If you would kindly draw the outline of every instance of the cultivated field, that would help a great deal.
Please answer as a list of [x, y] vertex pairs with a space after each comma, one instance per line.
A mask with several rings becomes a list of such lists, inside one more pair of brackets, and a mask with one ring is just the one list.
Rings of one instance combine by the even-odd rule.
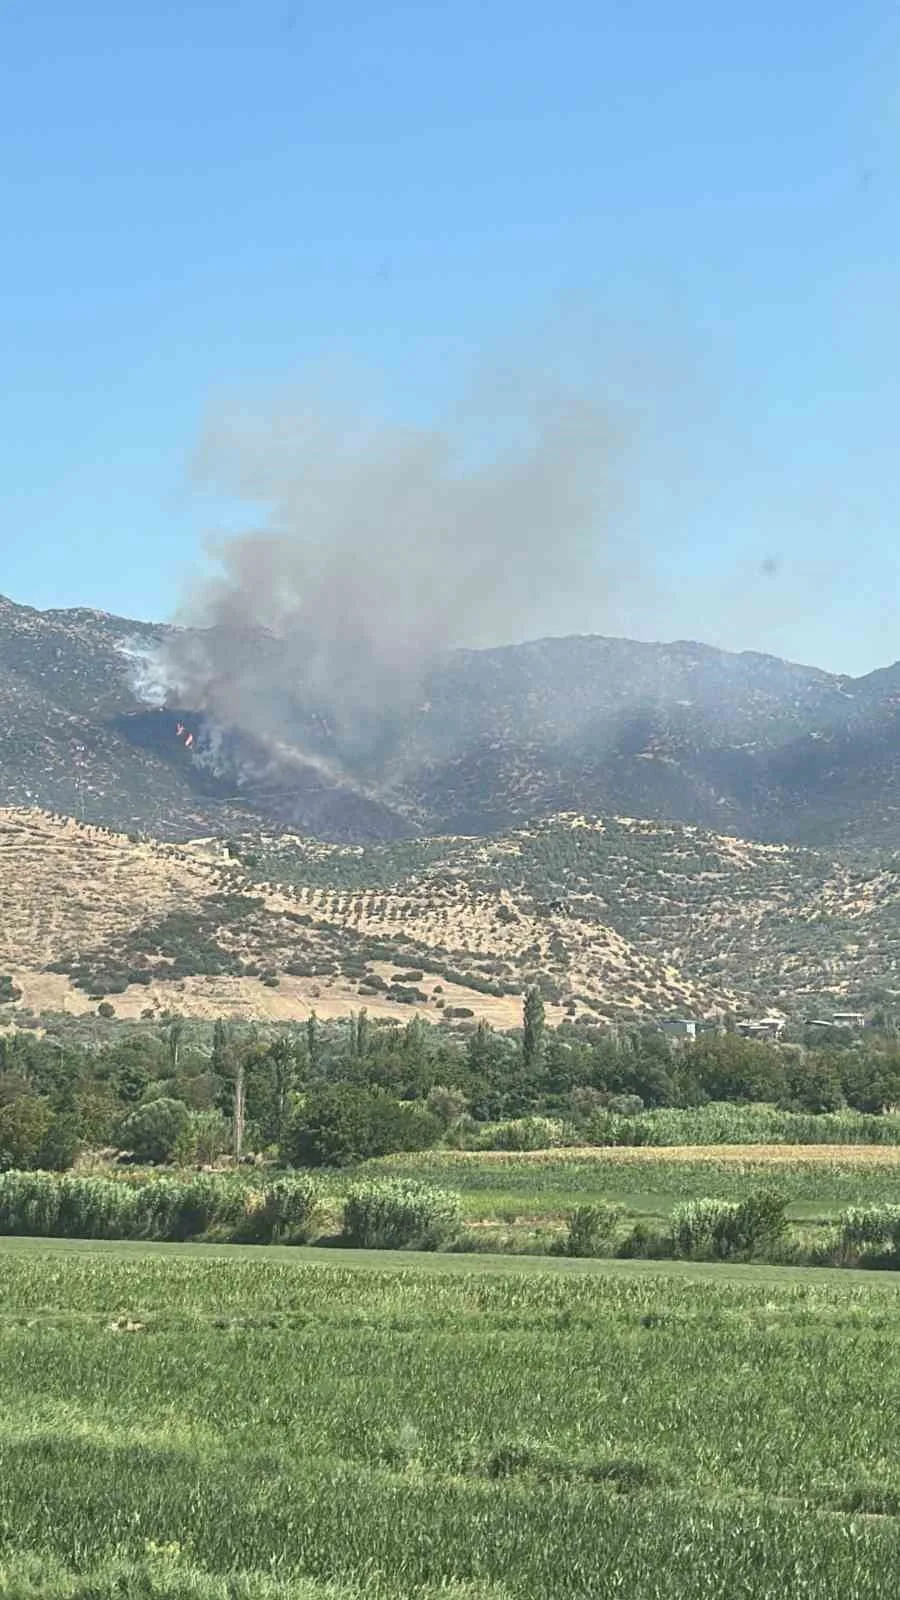
[[461, 1152], [444, 1150], [387, 1157], [370, 1163], [365, 1170], [438, 1184], [461, 1193], [466, 1217], [484, 1223], [504, 1220], [513, 1227], [524, 1222], [557, 1224], [575, 1205], [606, 1199], [620, 1203], [628, 1216], [666, 1218], [678, 1202], [703, 1197], [739, 1200], [762, 1187], [777, 1190], [786, 1200], [788, 1218], [834, 1221], [847, 1206], [900, 1204], [900, 1146], [894, 1145], [712, 1145], [619, 1147], [547, 1150], [532, 1152]]
[[900, 1562], [900, 1466], [895, 1447], [900, 1371], [894, 1356], [898, 1282], [892, 1275], [692, 1267], [678, 1272], [632, 1263], [496, 1264], [424, 1260], [311, 1265], [309, 1252], [7, 1244], [0, 1247], [0, 1351], [5, 1384], [0, 1443], [0, 1594], [23, 1596], [305, 1597], [311, 1599], [543, 1600], [639, 1596], [643, 1599], [880, 1600]]

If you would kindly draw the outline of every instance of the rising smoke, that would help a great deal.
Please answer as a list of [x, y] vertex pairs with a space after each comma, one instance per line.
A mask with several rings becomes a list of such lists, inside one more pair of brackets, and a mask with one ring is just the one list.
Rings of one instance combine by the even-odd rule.
[[601, 407], [583, 395], [531, 383], [517, 393], [515, 405], [487, 415], [484, 405], [432, 428], [328, 420], [310, 404], [282, 409], [261, 418], [233, 412], [209, 422], [196, 453], [192, 472], [202, 486], [252, 504], [259, 512], [258, 526], [212, 545], [216, 573], [198, 585], [180, 617], [188, 631], [171, 636], [144, 676], [157, 693], [164, 683], [169, 702], [203, 712], [211, 726], [251, 736], [279, 761], [311, 761], [329, 778], [381, 774], [406, 719], [420, 707], [429, 670], [455, 646], [509, 641], [540, 625], [561, 598], [597, 581], [598, 561], [614, 546], [619, 467], [625, 446]]

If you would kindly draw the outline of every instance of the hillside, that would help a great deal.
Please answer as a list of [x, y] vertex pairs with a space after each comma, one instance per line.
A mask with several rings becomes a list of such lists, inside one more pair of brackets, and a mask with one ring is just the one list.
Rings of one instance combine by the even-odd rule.
[[140, 708], [141, 702], [129, 684], [129, 664], [120, 647], [126, 640], [147, 648], [159, 642], [165, 630], [91, 611], [39, 612], [0, 598], [0, 803], [38, 807], [123, 828], [142, 828], [183, 835], [219, 825], [220, 805], [203, 791], [203, 780], [183, 763], [165, 761], [125, 737], [120, 720]]
[[373, 1015], [404, 1017], [417, 1010], [437, 1021], [459, 1012], [505, 1028], [518, 1024], [523, 987], [540, 982], [552, 1021], [568, 1014], [599, 1020], [778, 1006], [798, 1016], [840, 997], [874, 1004], [898, 989], [896, 937], [900, 876], [895, 870], [852, 868], [810, 851], [740, 841], [688, 827], [566, 815], [489, 840], [442, 838], [368, 846], [337, 846], [283, 834], [178, 843], [143, 841], [34, 810], [0, 811], [0, 967], [21, 991], [21, 1005], [37, 1012], [93, 1010], [105, 998], [123, 1017], [174, 1011], [201, 1016], [224, 1014], [277, 1018], [340, 1015], [365, 1004]]
[[[251, 730], [210, 725], [196, 706], [149, 707], [134, 683], [134, 653], [157, 647], [173, 631], [85, 610], [41, 613], [0, 599], [0, 804], [46, 808], [117, 828], [177, 840], [278, 826], [338, 842], [424, 837], [439, 834], [489, 834], [563, 811], [666, 819], [743, 837], [810, 844], [845, 853], [892, 852], [900, 846], [900, 664], [855, 680], [751, 653], [735, 654], [692, 643], [650, 644], [592, 637], [546, 640], [502, 649], [456, 652], [435, 665], [414, 706], [403, 715], [386, 709], [382, 730], [355, 764], [313, 706], [292, 705], [291, 751], [255, 740]], [[263, 634], [242, 640], [249, 660], [279, 652], [279, 641]], [[176, 731], [182, 723], [193, 735], [190, 749]]]
[[[657, 962], [686, 1006], [777, 1005], [789, 1013], [809, 1009], [819, 997], [875, 996], [900, 985], [896, 930], [900, 911], [900, 870], [895, 866], [859, 866], [808, 849], [744, 841], [688, 826], [625, 818], [592, 819], [568, 813], [490, 839], [452, 838], [343, 849], [284, 836], [234, 842], [253, 877], [265, 881], [294, 879], [301, 902], [318, 916], [353, 917], [368, 935], [395, 921], [423, 950], [455, 942], [454, 955], [475, 951], [487, 968], [510, 968], [530, 981], [543, 974], [563, 989], [591, 995], [597, 1002], [660, 1009], [661, 997], [649, 978]], [[613, 948], [603, 949], [598, 939], [611, 934], [630, 955], [617, 966]]]

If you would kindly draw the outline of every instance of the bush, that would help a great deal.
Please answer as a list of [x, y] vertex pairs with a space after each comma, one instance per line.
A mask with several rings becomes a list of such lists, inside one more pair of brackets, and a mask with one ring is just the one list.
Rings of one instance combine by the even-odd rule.
[[886, 1265], [900, 1265], [900, 1205], [884, 1205], [880, 1206], [850, 1208], [839, 1218], [840, 1232], [838, 1249], [841, 1257], [866, 1261], [883, 1260], [887, 1257]]
[[189, 1120], [175, 1150], [180, 1161], [187, 1163], [210, 1164], [228, 1149], [231, 1141], [231, 1131], [228, 1121], [221, 1112], [215, 1109], [191, 1110]]
[[122, 1121], [120, 1135], [123, 1147], [131, 1151], [139, 1161], [158, 1163], [170, 1161], [190, 1126], [191, 1117], [189, 1109], [184, 1101], [163, 1097], [139, 1106]]
[[304, 1175], [274, 1179], [259, 1195], [250, 1195], [247, 1210], [247, 1237], [261, 1243], [307, 1244], [314, 1236], [321, 1220], [321, 1198], [319, 1190], [312, 1178]]
[[673, 1252], [675, 1256], [690, 1259], [747, 1259], [772, 1251], [783, 1239], [786, 1228], [783, 1199], [770, 1191], [758, 1190], [739, 1202], [710, 1199], [701, 1199], [677, 1206], [671, 1217]]
[[358, 1163], [375, 1156], [425, 1149], [436, 1143], [442, 1131], [441, 1122], [421, 1107], [400, 1101], [383, 1091], [350, 1084], [323, 1085], [311, 1092], [288, 1126], [281, 1148], [282, 1159], [290, 1166], [339, 1166]]
[[53, 1123], [53, 1114], [45, 1100], [31, 1095], [20, 1095], [0, 1109], [0, 1171], [11, 1168], [28, 1169], [38, 1165], [38, 1155]]
[[508, 1121], [497, 1126], [486, 1136], [483, 1148], [496, 1150], [519, 1151], [533, 1151], [561, 1146], [566, 1140], [566, 1126], [558, 1119], [536, 1116], [530, 1116]]
[[82, 1145], [77, 1119], [73, 1116], [59, 1115], [50, 1123], [38, 1149], [35, 1164], [38, 1169], [56, 1172], [62, 1172], [72, 1167]]
[[616, 1230], [623, 1212], [623, 1207], [607, 1202], [584, 1204], [575, 1208], [569, 1218], [567, 1235], [560, 1243], [556, 1253], [571, 1257], [590, 1257], [611, 1255]]
[[448, 1130], [467, 1111], [467, 1102], [462, 1090], [455, 1088], [448, 1088], [441, 1085], [434, 1085], [427, 1095], [426, 1106], [428, 1113], [436, 1118], [444, 1130]]
[[242, 1241], [304, 1243], [313, 1235], [319, 1216], [319, 1193], [312, 1179], [306, 1176], [275, 1179], [259, 1193], [246, 1189], [242, 1183], [222, 1174], [204, 1174], [185, 1179], [167, 1175], [140, 1181], [68, 1175], [60, 1177], [47, 1173], [8, 1172], [0, 1175], [0, 1234], [116, 1239], [124, 1238], [183, 1241], [214, 1233], [218, 1236]]
[[0, 1175], [0, 1233], [45, 1236], [102, 1238], [134, 1237], [135, 1225], [135, 1188], [110, 1179], [79, 1177], [68, 1174], [61, 1177], [45, 1172], [30, 1173], [11, 1171]]
[[645, 1109], [643, 1100], [639, 1095], [631, 1094], [617, 1094], [610, 1097], [606, 1108], [613, 1114], [624, 1117], [631, 1117], [639, 1115]]
[[457, 1239], [461, 1222], [461, 1207], [459, 1195], [438, 1188], [400, 1179], [367, 1181], [350, 1188], [345, 1199], [342, 1239], [347, 1245], [368, 1249], [402, 1249], [435, 1250], [448, 1247]]
[[609, 1105], [593, 1113], [584, 1128], [587, 1142], [598, 1145], [639, 1146], [795, 1143], [799, 1144], [900, 1143], [900, 1116], [867, 1114], [851, 1111], [823, 1113], [797, 1113], [762, 1104], [744, 1105], [714, 1102], [686, 1108], [662, 1107], [624, 1116], [616, 1108], [622, 1101], [615, 1097]]
[[638, 1221], [619, 1243], [616, 1253], [617, 1257], [627, 1259], [670, 1259], [674, 1254], [671, 1233], [662, 1233], [654, 1229], [646, 1222]]
[[428, 996], [419, 988], [400, 985], [393, 982], [385, 991], [385, 998], [396, 1003], [413, 1005], [427, 1003]]
[[48, 1179], [47, 1174], [8, 1170], [0, 1174], [0, 1235], [33, 1235], [42, 1236], [54, 1233], [58, 1209], [56, 1180]]
[[135, 1231], [139, 1237], [177, 1242], [188, 1240], [207, 1233], [216, 1225], [227, 1224], [234, 1226], [242, 1215], [242, 1196], [238, 1186], [216, 1175], [197, 1175], [186, 1180], [167, 1176], [153, 1179], [135, 1188]]

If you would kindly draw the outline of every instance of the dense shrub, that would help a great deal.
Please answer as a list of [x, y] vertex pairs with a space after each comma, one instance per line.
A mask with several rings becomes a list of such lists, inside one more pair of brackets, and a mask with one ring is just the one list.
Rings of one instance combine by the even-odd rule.
[[24, 1094], [17, 1097], [7, 1104], [0, 1107], [0, 1168], [31, 1168], [37, 1165], [38, 1152], [52, 1125], [54, 1115], [46, 1101], [34, 1095]]
[[569, 1218], [567, 1234], [557, 1248], [556, 1253], [572, 1257], [593, 1257], [613, 1254], [615, 1236], [624, 1208], [607, 1202], [576, 1206]]
[[786, 1229], [783, 1198], [771, 1191], [758, 1190], [738, 1202], [715, 1199], [700, 1199], [679, 1205], [673, 1211], [671, 1220], [673, 1252], [675, 1256], [691, 1259], [747, 1259], [770, 1252], [783, 1239]]
[[233, 1230], [243, 1214], [243, 1198], [239, 1186], [213, 1174], [199, 1174], [189, 1179], [165, 1176], [153, 1179], [135, 1189], [135, 1229], [138, 1236], [169, 1241], [184, 1241], [206, 1233], [218, 1224]]
[[119, 1238], [133, 1236], [136, 1228], [135, 1188], [109, 1179], [66, 1175], [59, 1177], [43, 1172], [30, 1173], [12, 1171], [0, 1174], [0, 1233], [66, 1237]]
[[589, 1144], [618, 1146], [710, 1144], [815, 1144], [874, 1143], [895, 1144], [900, 1142], [900, 1115], [866, 1115], [850, 1110], [821, 1114], [786, 1111], [770, 1105], [711, 1102], [701, 1106], [681, 1108], [664, 1107], [623, 1115], [609, 1105], [592, 1113], [585, 1124], [584, 1137]]
[[47, 1173], [6, 1172], [0, 1175], [0, 1233], [83, 1238], [183, 1241], [213, 1233], [218, 1238], [259, 1242], [305, 1243], [313, 1236], [320, 1213], [319, 1190], [308, 1175], [275, 1179], [258, 1192], [223, 1174], [200, 1174], [186, 1179], [167, 1175], [139, 1181], [67, 1174], [60, 1177]]
[[[386, 991], [388, 987], [386, 980], [376, 973], [371, 972], [367, 972], [365, 979], [365, 989], [374, 993]], [[360, 989], [362, 993], [363, 985], [360, 985]]]
[[45, 1131], [36, 1155], [35, 1166], [41, 1170], [61, 1172], [71, 1168], [82, 1147], [83, 1142], [79, 1131], [78, 1119], [72, 1114], [61, 1114], [54, 1117]]
[[321, 1196], [315, 1181], [306, 1173], [288, 1178], [284, 1177], [272, 1180], [260, 1194], [250, 1193], [246, 1210], [247, 1237], [261, 1243], [306, 1244], [316, 1235], [321, 1219]]
[[55, 1233], [58, 1208], [58, 1184], [53, 1180], [48, 1180], [45, 1174], [9, 1170], [0, 1174], [0, 1235], [48, 1235]]
[[532, 1151], [560, 1146], [566, 1142], [568, 1136], [565, 1124], [557, 1119], [538, 1116], [529, 1116], [504, 1122], [487, 1131], [482, 1145], [483, 1149], [517, 1151]]
[[427, 1003], [428, 997], [425, 992], [418, 988], [393, 983], [385, 990], [385, 998], [396, 1003], [413, 1005]]
[[374, 1156], [425, 1149], [437, 1142], [443, 1128], [438, 1119], [417, 1105], [400, 1101], [386, 1092], [350, 1084], [322, 1085], [311, 1092], [288, 1126], [282, 1145], [282, 1159], [290, 1166], [337, 1166], [354, 1164]]
[[457, 1088], [448, 1088], [441, 1085], [434, 1085], [429, 1091], [426, 1102], [426, 1110], [436, 1118], [444, 1130], [449, 1130], [467, 1110], [467, 1101], [462, 1091]]
[[157, 1163], [171, 1161], [190, 1126], [191, 1118], [189, 1109], [183, 1101], [162, 1096], [139, 1106], [122, 1121], [120, 1136], [123, 1148], [130, 1150], [139, 1161]]
[[878, 1206], [850, 1208], [841, 1215], [839, 1251], [843, 1258], [880, 1261], [887, 1265], [900, 1264], [900, 1205], [882, 1205]]
[[638, 1221], [619, 1242], [615, 1252], [618, 1257], [628, 1259], [668, 1259], [674, 1254], [671, 1232], [660, 1232], [645, 1221]]
[[366, 1180], [349, 1189], [345, 1200], [342, 1238], [346, 1244], [367, 1249], [403, 1249], [434, 1250], [447, 1247], [455, 1241], [461, 1224], [460, 1196], [442, 1189], [401, 1179]]
[[215, 1109], [190, 1111], [190, 1118], [178, 1142], [177, 1151], [180, 1158], [186, 1163], [208, 1164], [227, 1151], [231, 1142], [232, 1133], [228, 1121], [221, 1112]]

